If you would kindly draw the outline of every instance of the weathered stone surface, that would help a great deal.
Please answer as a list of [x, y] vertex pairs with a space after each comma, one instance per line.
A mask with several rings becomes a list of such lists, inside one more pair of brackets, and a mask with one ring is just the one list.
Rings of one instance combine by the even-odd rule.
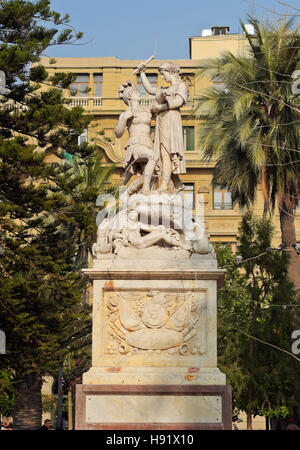
[[216, 269], [215, 258], [201, 257], [185, 261], [179, 261], [151, 260], [139, 262], [133, 261], [129, 271], [124, 261], [117, 258], [113, 260], [104, 259], [95, 261], [94, 269], [83, 270], [93, 281], [93, 368], [83, 376], [83, 383], [102, 384], [117, 383], [172, 384], [190, 383], [209, 384], [225, 384], [225, 376], [217, 370], [216, 315], [216, 304], [217, 280], [221, 281], [224, 275], [224, 271]]
[[84, 385], [77, 385], [77, 394], [76, 405], [78, 414], [76, 416], [76, 429], [98, 430], [170, 430], [231, 429], [231, 386], [219, 385], [134, 385]]
[[[154, 90], [155, 100], [153, 108], [142, 108], [138, 88], [129, 80], [119, 87], [119, 95], [129, 108], [121, 114], [115, 132], [117, 138], [121, 137], [127, 128], [129, 133], [124, 166], [127, 185], [131, 172], [138, 176], [121, 197], [119, 212], [98, 225], [97, 241], [93, 247], [93, 268], [82, 271], [93, 283], [93, 320], [92, 367], [83, 377], [83, 386], [78, 390], [77, 407], [79, 428], [102, 429], [109, 427], [134, 429], [140, 424], [145, 427], [166, 425], [168, 429], [206, 425], [220, 429], [230, 426], [230, 396], [225, 377], [217, 368], [217, 289], [223, 283], [224, 271], [218, 269], [215, 254], [197, 210], [197, 218], [192, 215], [191, 205], [186, 207], [182, 193], [184, 186], [177, 175], [185, 172], [185, 168], [180, 108], [186, 101], [185, 85], [180, 78], [180, 69], [176, 64], [168, 63], [160, 67], [161, 76], [172, 85], [167, 88], [155, 88], [149, 84], [142, 65], [138, 68], [146, 91]], [[155, 115], [156, 123], [154, 145], [150, 135], [151, 115]], [[153, 187], [160, 177], [160, 187]]]
[[222, 404], [220, 396], [181, 396], [151, 395], [143, 396], [142, 395], [103, 395], [99, 396], [95, 395], [88, 395], [86, 401], [86, 423], [151, 423], [155, 422], [164, 423], [220, 423], [222, 419]]
[[181, 367], [132, 367], [119, 367], [114, 366], [110, 367], [92, 367], [88, 372], [83, 375], [83, 383], [90, 385], [226, 385], [226, 380], [225, 375], [219, 369], [215, 368]]

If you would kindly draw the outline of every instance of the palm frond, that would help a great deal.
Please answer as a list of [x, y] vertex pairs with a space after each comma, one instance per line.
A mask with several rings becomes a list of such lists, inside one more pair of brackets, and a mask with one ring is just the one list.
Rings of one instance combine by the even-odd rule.
[[249, 35], [243, 23], [241, 24], [249, 44], [250, 52], [248, 57], [237, 56], [225, 51], [219, 58], [202, 62], [200, 77], [208, 78], [212, 81], [217, 78], [225, 83], [226, 90], [222, 92], [209, 88], [196, 98], [195, 115], [204, 119], [199, 126], [199, 145], [203, 151], [204, 158], [216, 162], [214, 177], [214, 181], [231, 190], [233, 198], [242, 206], [249, 205], [254, 202], [258, 186], [262, 183], [265, 202], [274, 207], [277, 194], [284, 191], [294, 196], [299, 190], [300, 170], [298, 149], [300, 148], [299, 119], [297, 111], [288, 105], [296, 101], [292, 95], [291, 87], [292, 73], [298, 68], [299, 60], [300, 36], [293, 18], [280, 20], [275, 23], [261, 22], [256, 17], [248, 17], [248, 22], [254, 26], [254, 34]]

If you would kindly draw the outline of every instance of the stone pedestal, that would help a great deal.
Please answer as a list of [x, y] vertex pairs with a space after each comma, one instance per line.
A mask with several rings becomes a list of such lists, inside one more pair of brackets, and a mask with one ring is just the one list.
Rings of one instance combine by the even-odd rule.
[[224, 375], [217, 369], [216, 300], [217, 287], [223, 283], [224, 271], [217, 269], [215, 255], [200, 255], [185, 259], [176, 258], [176, 250], [173, 258], [161, 259], [126, 259], [109, 257], [95, 260], [93, 268], [83, 271], [93, 282], [93, 328], [92, 367], [83, 377], [83, 384], [77, 386], [76, 429], [231, 429], [231, 392]]
[[77, 402], [76, 429], [89, 430], [213, 430], [231, 429], [231, 386], [198, 385], [77, 385]]

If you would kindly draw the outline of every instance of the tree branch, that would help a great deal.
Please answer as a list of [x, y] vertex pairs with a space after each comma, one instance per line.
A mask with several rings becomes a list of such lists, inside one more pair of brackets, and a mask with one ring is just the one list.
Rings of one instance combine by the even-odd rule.
[[279, 347], [268, 342], [264, 341], [241, 330], [236, 328], [233, 328], [234, 330], [239, 332], [243, 334], [252, 339], [256, 340], [261, 343], [265, 345], [267, 345], [280, 351], [294, 358], [298, 361], [300, 362], [300, 358], [297, 357], [297, 356], [290, 352]]

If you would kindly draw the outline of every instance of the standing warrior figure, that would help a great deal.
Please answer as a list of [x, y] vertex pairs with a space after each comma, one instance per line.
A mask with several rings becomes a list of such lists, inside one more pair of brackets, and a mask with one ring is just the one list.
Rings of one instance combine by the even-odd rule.
[[140, 174], [140, 177], [129, 186], [127, 193], [130, 195], [136, 192], [142, 187], [141, 192], [146, 195], [150, 193], [150, 185], [156, 164], [158, 159], [153, 150], [153, 143], [151, 137], [150, 130], [151, 120], [152, 116], [150, 108], [142, 106], [139, 102], [141, 98], [139, 91], [136, 85], [129, 80], [120, 86], [119, 91], [119, 96], [129, 108], [120, 115], [118, 123], [115, 132], [116, 137], [119, 138], [124, 134], [126, 127], [129, 133], [129, 139], [126, 145], [126, 155], [124, 165], [125, 171], [129, 171], [133, 174]]
[[162, 77], [166, 82], [170, 83], [170, 87], [155, 87], [149, 82], [145, 73], [145, 63], [140, 64], [137, 70], [140, 74], [144, 87], [149, 94], [155, 95], [155, 102], [152, 107], [152, 112], [157, 114], [156, 121], [155, 134], [154, 151], [160, 159], [162, 175], [162, 182], [159, 191], [162, 192], [167, 191], [169, 181], [171, 179], [177, 191], [184, 190], [184, 185], [180, 180], [178, 175], [186, 172], [181, 118], [180, 109], [187, 102], [187, 89], [185, 84], [181, 78], [181, 69], [177, 64], [171, 62], [164, 63], [159, 67], [159, 71]]

